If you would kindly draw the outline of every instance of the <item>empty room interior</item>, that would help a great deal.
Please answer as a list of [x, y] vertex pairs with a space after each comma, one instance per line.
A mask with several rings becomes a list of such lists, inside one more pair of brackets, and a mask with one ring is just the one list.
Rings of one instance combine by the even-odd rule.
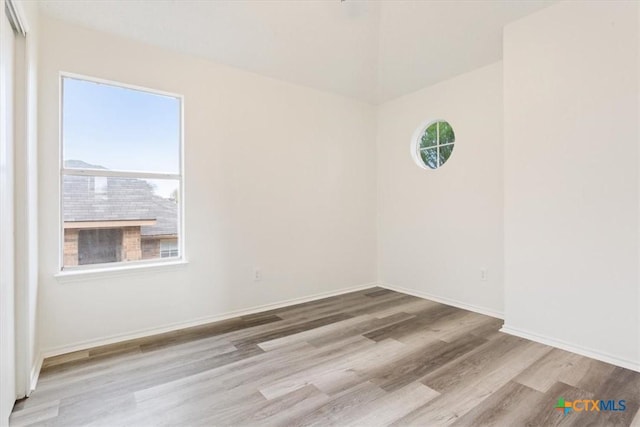
[[0, 426], [640, 426], [640, 0], [1, 0], [0, 51]]

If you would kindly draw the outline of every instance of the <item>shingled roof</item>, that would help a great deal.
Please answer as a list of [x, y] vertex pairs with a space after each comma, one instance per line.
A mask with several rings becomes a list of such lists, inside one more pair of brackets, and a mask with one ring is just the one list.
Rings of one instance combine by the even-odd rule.
[[[161, 197], [155, 194], [153, 186], [146, 180], [131, 178], [64, 175], [63, 180], [63, 188], [64, 222], [115, 221], [156, 220], [155, 226], [141, 226], [141, 234], [145, 236], [176, 235], [178, 210], [176, 200]], [[106, 168], [75, 160], [65, 161], [66, 168], [97, 169], [106, 170]]]

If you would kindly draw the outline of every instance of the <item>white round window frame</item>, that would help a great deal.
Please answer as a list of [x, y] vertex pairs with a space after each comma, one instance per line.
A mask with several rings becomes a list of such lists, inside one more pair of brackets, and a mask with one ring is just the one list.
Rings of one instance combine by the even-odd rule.
[[[454, 127], [448, 120], [442, 119], [431, 119], [422, 123], [422, 125], [418, 127], [412, 136], [410, 147], [410, 153], [412, 158], [416, 164], [421, 168], [426, 170], [433, 171], [437, 170], [443, 167], [447, 162], [448, 164], [448, 159], [441, 165], [435, 168], [431, 168], [424, 163], [421, 157], [419, 152], [420, 148], [420, 141], [422, 136], [428, 127], [435, 123], [440, 122], [445, 122], [449, 124], [454, 131], [455, 136], [455, 131]], [[454, 147], [456, 143], [454, 139]]]

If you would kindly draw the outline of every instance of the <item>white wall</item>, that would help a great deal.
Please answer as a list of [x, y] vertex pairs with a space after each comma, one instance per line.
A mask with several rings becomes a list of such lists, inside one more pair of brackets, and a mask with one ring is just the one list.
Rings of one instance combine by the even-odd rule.
[[[63, 351], [73, 345], [88, 345], [98, 340], [153, 328], [183, 323], [236, 310], [375, 282], [375, 108], [363, 103], [282, 82], [56, 21], [42, 16], [41, 23], [39, 90], [40, 143], [40, 296], [39, 305], [41, 346], [44, 352]], [[186, 230], [188, 266], [168, 271], [107, 277], [68, 282], [53, 277], [58, 271], [58, 83], [58, 71], [66, 71], [183, 94], [185, 98]], [[253, 267], [262, 268], [263, 281], [253, 282]]]
[[[139, 331], [184, 323], [241, 309], [371, 283], [377, 279], [386, 285], [498, 316], [504, 312], [507, 331], [579, 351], [637, 369], [640, 361], [639, 274], [639, 133], [638, 4], [631, 2], [563, 2], [506, 27], [504, 65], [496, 63], [375, 107], [44, 18], [40, 54], [40, 169], [40, 345], [45, 352], [56, 352]], [[56, 279], [59, 244], [57, 214], [58, 72], [62, 70], [185, 94], [188, 266], [167, 271], [68, 281]], [[422, 170], [413, 163], [409, 152], [410, 136], [422, 122], [436, 118], [449, 120], [456, 133], [456, 146], [449, 162], [438, 171]], [[264, 281], [253, 283], [253, 267], [263, 269]], [[488, 280], [480, 280], [480, 269], [488, 270]], [[260, 159], [250, 156], [260, 149]]]
[[[502, 105], [502, 63], [496, 63], [381, 105], [378, 116], [378, 189], [379, 277], [383, 283], [499, 316], [503, 310], [503, 260]], [[413, 133], [425, 120], [445, 119], [452, 125], [457, 140], [451, 157], [443, 167], [437, 170], [421, 170], [413, 161], [410, 154], [410, 141]], [[488, 269], [487, 281], [480, 281], [480, 269]]]
[[505, 147], [505, 196], [506, 330], [576, 350], [635, 369], [640, 369], [639, 341], [640, 325], [638, 301], [638, 141], [638, 2], [563, 2], [507, 26], [504, 39]]

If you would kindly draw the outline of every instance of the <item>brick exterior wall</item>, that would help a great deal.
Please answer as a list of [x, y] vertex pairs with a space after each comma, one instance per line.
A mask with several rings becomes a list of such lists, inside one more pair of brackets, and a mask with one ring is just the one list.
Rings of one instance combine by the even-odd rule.
[[63, 266], [78, 266], [78, 243], [79, 229], [64, 229], [64, 247]]
[[123, 235], [122, 236], [122, 261], [133, 261], [142, 259], [142, 253], [140, 233], [140, 227], [139, 226], [135, 227], [126, 227], [122, 228]]
[[[161, 239], [153, 237], [145, 238], [141, 235], [139, 226], [122, 227], [122, 245], [119, 252], [120, 254], [119, 259], [123, 261], [132, 261], [144, 259], [160, 259]], [[64, 229], [64, 252], [63, 254], [64, 266], [69, 267], [79, 265], [79, 247], [78, 242], [80, 229]]]
[[154, 238], [144, 239], [143, 237], [142, 242], [142, 259], [153, 259], [160, 258], [160, 239]]

